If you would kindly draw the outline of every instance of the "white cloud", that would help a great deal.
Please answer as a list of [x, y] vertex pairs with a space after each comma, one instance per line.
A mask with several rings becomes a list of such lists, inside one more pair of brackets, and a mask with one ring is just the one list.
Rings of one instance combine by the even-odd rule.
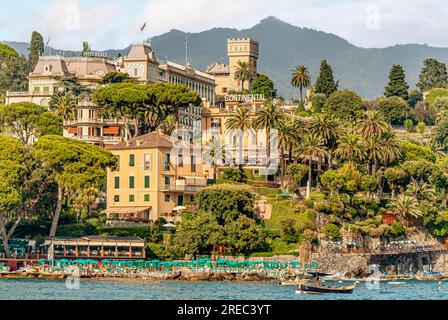
[[[13, 9], [8, 9], [8, 5], [4, 4], [0, 13], [0, 39], [20, 41], [29, 41], [30, 33], [34, 30], [40, 31], [45, 37], [52, 36], [51, 46], [68, 49], [80, 49], [83, 40], [89, 41], [94, 49], [122, 48], [131, 43], [175, 29], [191, 32], [199, 32], [215, 27], [231, 27], [239, 29], [250, 28], [264, 18], [273, 15], [294, 25], [320, 30], [338, 35], [357, 45], [367, 47], [382, 47], [402, 43], [426, 43], [437, 46], [448, 46], [448, 38], [446, 38], [448, 7], [445, 0], [354, 0], [227, 0], [223, 1], [209, 0], [126, 0], [104, 1], [66, 0], [62, 1], [47, 0], [47, 4], [34, 7], [23, 5], [20, 9], [20, 19], [14, 19]], [[377, 6], [379, 13], [379, 29], [370, 29], [365, 26], [373, 11], [367, 8]], [[71, 8], [79, 8], [79, 28], [73, 28], [76, 24], [76, 15]], [[147, 20], [148, 26], [144, 33], [139, 33], [139, 28]]]

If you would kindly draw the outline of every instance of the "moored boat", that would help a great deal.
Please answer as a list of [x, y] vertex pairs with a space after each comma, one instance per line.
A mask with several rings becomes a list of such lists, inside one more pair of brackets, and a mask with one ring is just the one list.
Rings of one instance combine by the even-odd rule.
[[297, 294], [305, 293], [310, 294], [318, 294], [333, 293], [348, 294], [352, 294], [356, 286], [356, 281], [353, 285], [349, 286], [341, 287], [323, 286], [317, 285], [303, 284], [298, 287], [296, 291]]

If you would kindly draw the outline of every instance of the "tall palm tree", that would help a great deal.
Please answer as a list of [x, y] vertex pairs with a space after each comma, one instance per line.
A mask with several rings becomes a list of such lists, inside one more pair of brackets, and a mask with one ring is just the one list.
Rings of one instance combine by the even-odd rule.
[[286, 165], [285, 164], [286, 160], [285, 159], [285, 153], [286, 151], [294, 141], [295, 137], [294, 126], [294, 121], [281, 121], [274, 127], [278, 133], [278, 142], [280, 149], [280, 155], [281, 159], [280, 168], [281, 182], [281, 186], [283, 186], [285, 170]]
[[401, 148], [400, 143], [394, 130], [390, 126], [382, 135], [380, 140], [380, 144], [382, 149], [382, 159], [384, 164], [387, 165], [393, 163], [402, 157]]
[[[323, 139], [317, 134], [309, 133], [303, 137], [302, 141], [296, 151], [298, 156], [302, 155], [307, 158], [309, 167], [308, 178], [309, 188], [311, 188], [312, 178], [312, 166], [313, 158], [317, 157], [319, 159], [323, 159], [321, 158], [329, 154], [324, 143]], [[319, 172], [316, 177], [316, 181], [318, 181]], [[310, 192], [307, 192], [307, 199], [310, 195]]]
[[434, 188], [429, 184], [425, 182], [419, 182], [414, 179], [412, 179], [412, 180], [407, 187], [405, 194], [412, 196], [416, 200], [429, 200], [433, 199], [436, 194], [436, 192]]
[[265, 129], [266, 135], [266, 154], [268, 162], [266, 166], [269, 166], [270, 157], [271, 139], [271, 131], [279, 122], [284, 121], [284, 115], [282, 111], [275, 105], [269, 102], [265, 107], [257, 111], [254, 119], [252, 123], [255, 130]]
[[225, 144], [224, 140], [221, 140], [213, 136], [207, 143], [204, 149], [203, 156], [203, 162], [207, 164], [212, 165], [213, 169], [213, 178], [216, 182], [217, 178], [217, 169], [218, 165], [224, 164], [226, 163]]
[[235, 112], [235, 113], [228, 117], [225, 124], [227, 130], [240, 130], [244, 132], [245, 132], [252, 129], [252, 120], [250, 112], [251, 111], [247, 108], [238, 107]]
[[294, 87], [299, 88], [300, 96], [300, 101], [303, 102], [303, 89], [308, 87], [311, 83], [311, 79], [308, 68], [306, 66], [302, 65], [298, 65], [293, 71], [292, 69], [292, 74], [291, 85]]
[[242, 61], [238, 61], [236, 66], [235, 67], [235, 72], [234, 76], [235, 80], [237, 80], [241, 81], [241, 90], [244, 91], [244, 85], [245, 81], [249, 81], [251, 80], [253, 75], [251, 69], [250, 65], [246, 62]]
[[381, 146], [381, 141], [379, 137], [374, 136], [370, 136], [364, 140], [365, 153], [363, 154], [365, 157], [367, 168], [367, 172], [374, 178], [376, 174], [376, 169], [379, 161], [383, 160], [383, 150]]
[[388, 130], [389, 126], [386, 122], [383, 115], [379, 111], [375, 110], [369, 110], [365, 112], [365, 117], [361, 121], [359, 125], [358, 132], [366, 138], [372, 137], [378, 137], [385, 133]]
[[333, 115], [325, 114], [318, 114], [309, 124], [309, 132], [315, 134], [320, 135], [322, 139], [328, 150], [328, 165], [330, 169], [332, 166], [332, 155], [337, 146], [338, 139], [342, 133], [339, 123]]
[[415, 218], [420, 218], [423, 214], [419, 207], [418, 201], [411, 196], [405, 194], [401, 194], [391, 201], [388, 206], [396, 215], [405, 218], [409, 216]]
[[342, 160], [348, 161], [351, 165], [357, 158], [359, 159], [362, 155], [364, 148], [364, 143], [361, 136], [357, 134], [348, 134], [341, 137], [338, 141], [338, 146], [335, 152], [335, 156]]
[[61, 117], [65, 120], [71, 120], [75, 118], [75, 110], [77, 105], [77, 101], [71, 93], [59, 92], [55, 92], [51, 98], [49, 105], [49, 109], [55, 114]]

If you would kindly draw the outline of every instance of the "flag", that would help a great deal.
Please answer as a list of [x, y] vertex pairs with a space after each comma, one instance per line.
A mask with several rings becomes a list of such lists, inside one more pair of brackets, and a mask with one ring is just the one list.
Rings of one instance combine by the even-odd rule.
[[141, 26], [141, 31], [143, 31], [146, 27], [147, 25], [146, 21], [142, 27]]

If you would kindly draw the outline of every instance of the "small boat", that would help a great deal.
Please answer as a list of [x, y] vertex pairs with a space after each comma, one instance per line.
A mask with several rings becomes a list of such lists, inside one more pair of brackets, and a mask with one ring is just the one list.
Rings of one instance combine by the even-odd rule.
[[286, 281], [282, 281], [280, 284], [283, 286], [300, 286], [300, 285], [308, 283], [308, 280], [290, 280]]
[[318, 272], [314, 272], [310, 271], [308, 273], [314, 277], [333, 277], [336, 275], [332, 274], [323, 273], [316, 271]]
[[333, 293], [348, 294], [352, 294], [356, 286], [356, 282], [351, 286], [341, 287], [321, 286], [317, 285], [303, 284], [298, 287], [296, 291], [297, 294], [305, 293], [308, 294], [318, 294]]
[[402, 282], [393, 281], [389, 282], [388, 283], [388, 284], [393, 285], [399, 285], [406, 284], [406, 282]]

